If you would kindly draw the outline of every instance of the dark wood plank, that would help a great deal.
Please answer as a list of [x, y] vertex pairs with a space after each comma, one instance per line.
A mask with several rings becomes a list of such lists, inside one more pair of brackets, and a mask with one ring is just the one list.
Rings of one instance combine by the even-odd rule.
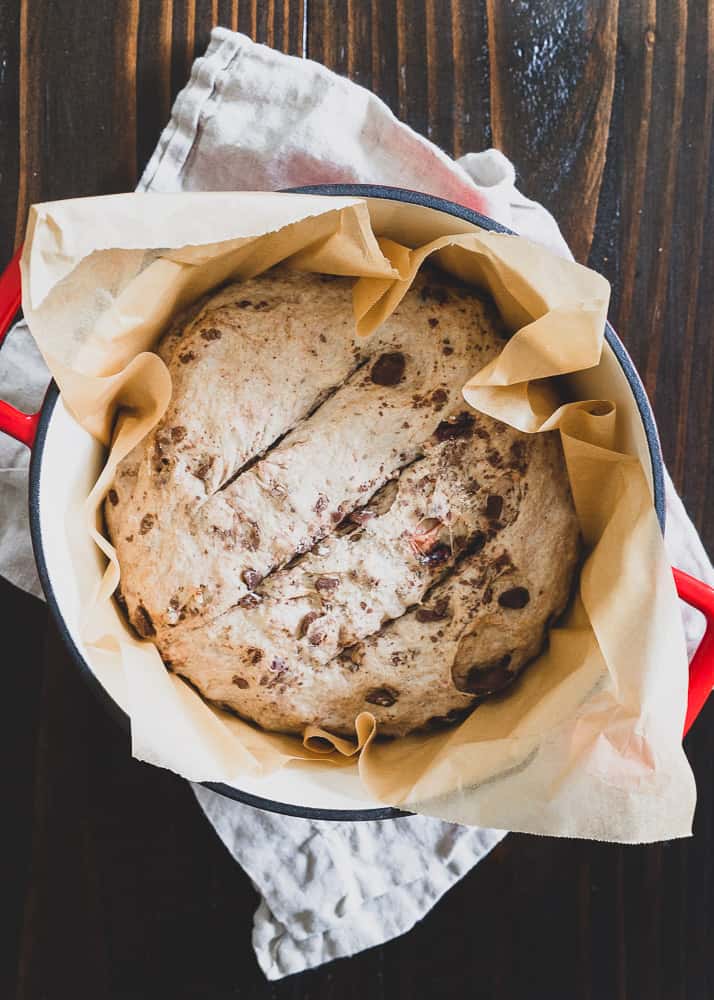
[[487, 13], [485, 4], [473, 4], [465, 0], [452, 0], [453, 87], [453, 138], [449, 151], [456, 157], [493, 146], [490, 103], [490, 75]]
[[238, 0], [236, 25], [238, 30], [258, 41], [290, 54], [302, 56], [304, 43], [304, 16], [306, 0]]
[[186, 83], [189, 77], [196, 47], [196, 3], [192, 0], [171, 0], [172, 14], [172, 34], [171, 89], [173, 98]]
[[238, 27], [238, 0], [218, 0], [216, 23], [235, 31]]
[[[365, 48], [366, 39], [363, 34], [365, 27], [363, 19], [354, 17], [354, 7], [346, 0], [331, 3], [327, 0], [310, 0], [308, 11], [309, 58], [317, 61], [335, 71], [343, 74], [347, 72], [350, 59], [359, 63], [363, 81], [369, 78], [364, 74], [371, 62], [371, 52]], [[350, 32], [362, 42], [358, 51], [352, 46], [348, 55], [348, 39]]]
[[[96, 995], [107, 994], [107, 952], [95, 888], [98, 858], [89, 831], [86, 803], [81, 793], [86, 786], [89, 757], [86, 752], [90, 722], [86, 693], [79, 690], [80, 677], [62, 668], [67, 658], [53, 638], [49, 645], [41, 699], [35, 751], [35, 796], [32, 830], [32, 864], [23, 915], [23, 934], [18, 966], [18, 998], [49, 993], [54, 982], [71, 982], [78, 963], [78, 948], [86, 948], [87, 957], [81, 968], [84, 986]], [[72, 913], [76, 937], [64, 929], [57, 906]]]
[[[393, 5], [372, 0], [370, 22], [370, 49], [366, 51], [359, 42], [366, 42], [363, 30], [355, 28], [352, 60], [355, 72], [360, 76], [359, 82], [373, 90], [398, 115], [399, 71], [398, 62], [395, 58], [396, 36], [396, 21]], [[313, 48], [317, 52], [323, 31], [334, 30], [326, 12], [324, 18], [315, 18], [315, 0], [310, 0], [309, 15], [308, 45], [310, 56], [319, 59], [319, 55], [313, 56]], [[332, 63], [331, 68], [343, 72], [339, 64]], [[360, 71], [360, 63], [365, 68]]]
[[99, 6], [92, 0], [76, 0], [69, 18], [63, 8], [37, 0], [23, 0], [21, 9], [20, 124], [20, 168], [16, 230], [18, 240], [23, 234], [29, 204], [36, 201], [129, 190], [134, 186], [136, 170], [135, 119], [136, 83], [134, 65], [135, 31], [138, 0], [120, 0], [116, 4]]
[[43, 678], [43, 653], [46, 635], [47, 610], [39, 600], [31, 598], [0, 578], [0, 620], [3, 637], [3, 702], [13, 710], [5, 716], [0, 745], [4, 762], [3, 782], [6, 805], [0, 837], [0, 884], [2, 888], [3, 935], [0, 939], [0, 996], [7, 997], [14, 995], [19, 952], [23, 935], [23, 914], [29, 881], [32, 856], [30, 832], [32, 828], [35, 791], [35, 730], [39, 717], [39, 701]]
[[209, 825], [203, 819], [186, 782], [131, 760], [127, 736], [103, 712], [53, 634], [48, 645], [35, 755], [32, 867], [24, 909], [17, 998], [62, 996], [71, 983], [76, 997], [211, 996], [214, 988], [245, 997], [269, 995], [251, 953], [249, 929], [256, 898], [245, 875], [230, 860]]
[[172, 28], [172, 3], [165, 1], [158, 4], [141, 3], [138, 31], [137, 57], [137, 158], [139, 170], [143, 170], [169, 117], [173, 99], [171, 74]]
[[[707, 319], [714, 305], [714, 261], [708, 236], [714, 205], [714, 189], [711, 176], [712, 123], [714, 100], [714, 9], [709, 5], [705, 22], [690, 13], [678, 57], [681, 62], [682, 114], [672, 224], [669, 235], [672, 245], [671, 273], [668, 282], [667, 308], [663, 316], [665, 339], [659, 364], [658, 387], [655, 403], [658, 411], [676, 414], [676, 422], [663, 441], [674, 480], [691, 506], [709, 549], [714, 548], [714, 516], [705, 498], [711, 495], [711, 467], [714, 462], [711, 431], [714, 426], [712, 378], [702, 377], [702, 373], [714, 371], [713, 339], [706, 333]], [[665, 383], [670, 383], [675, 364], [677, 376], [671, 392], [663, 392]]]
[[20, 12], [17, 3], [0, 4], [0, 135], [3, 139], [0, 143], [0, 268], [4, 267], [14, 248], [19, 159], [20, 38]]
[[493, 143], [515, 161], [527, 194], [540, 200], [561, 220], [562, 228], [577, 260], [586, 260], [592, 239], [606, 149], [615, 72], [618, 0], [598, 0], [590, 3], [524, 4], [506, 4], [488, 0], [491, 101], [491, 124]]

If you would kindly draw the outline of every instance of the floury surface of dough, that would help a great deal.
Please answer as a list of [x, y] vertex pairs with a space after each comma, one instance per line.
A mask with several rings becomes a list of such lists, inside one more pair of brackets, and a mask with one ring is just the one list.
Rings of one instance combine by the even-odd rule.
[[222, 290], [179, 318], [158, 346], [174, 380], [172, 402], [160, 423], [122, 463], [105, 504], [107, 527], [120, 561], [122, 599], [136, 631], [155, 642], [166, 663], [208, 698], [270, 729], [300, 733], [308, 723], [349, 735], [360, 710], [374, 713], [380, 733], [396, 735], [459, 718], [479, 699], [507, 685], [543, 646], [548, 625], [567, 605], [578, 555], [578, 531], [558, 435], [527, 435], [468, 409], [460, 393], [464, 382], [499, 353], [503, 343], [493, 307], [472, 291], [433, 271], [419, 277], [390, 318], [365, 342], [354, 338], [350, 280], [278, 270]]

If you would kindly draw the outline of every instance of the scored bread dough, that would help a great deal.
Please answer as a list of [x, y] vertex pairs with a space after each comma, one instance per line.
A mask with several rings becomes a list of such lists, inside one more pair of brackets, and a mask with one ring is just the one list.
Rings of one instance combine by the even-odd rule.
[[459, 718], [482, 697], [506, 686], [543, 647], [549, 624], [567, 605], [578, 555], [578, 530], [558, 433], [527, 435], [467, 408], [460, 390], [469, 377], [495, 357], [504, 344], [495, 309], [474, 291], [434, 271], [420, 274], [401, 303], [373, 336], [361, 342], [354, 335], [350, 280], [277, 269], [206, 297], [176, 321], [157, 347], [173, 378], [172, 402], [159, 424], [120, 464], [105, 503], [106, 524], [121, 567], [121, 601], [136, 631], [155, 642], [168, 667], [187, 679], [204, 697], [270, 729], [298, 733], [310, 724], [348, 735], [360, 710], [374, 713], [380, 733], [396, 735]]

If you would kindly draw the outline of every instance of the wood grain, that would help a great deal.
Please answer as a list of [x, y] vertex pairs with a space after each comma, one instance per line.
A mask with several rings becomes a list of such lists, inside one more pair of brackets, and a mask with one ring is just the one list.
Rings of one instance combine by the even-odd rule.
[[490, 106], [490, 73], [488, 39], [488, 20], [486, 6], [462, 0], [452, 0], [451, 7], [453, 62], [452, 137], [449, 151], [456, 157], [493, 145]]
[[133, 186], [136, 169], [134, 102], [136, 74], [134, 65], [136, 10], [135, 0], [122, 0], [99, 9], [92, 0], [76, 0], [71, 18], [59, 7], [36, 0], [23, 0], [20, 10], [19, 182], [17, 195], [16, 240], [22, 239], [29, 205], [36, 201], [128, 190]]
[[[714, 292], [712, 121], [714, 102], [714, 7], [694, 0], [562, 0], [531, 4], [465, 0], [76, 0], [70, 7], [45, 0], [5, 0], [0, 6], [0, 252], [7, 259], [33, 201], [132, 189], [214, 24], [221, 24], [298, 56], [311, 56], [378, 93], [402, 119], [457, 156], [495, 144], [513, 158], [525, 193], [544, 202], [559, 218], [577, 256], [606, 274], [613, 286], [611, 316], [645, 379], [654, 404], [666, 459], [707, 544], [714, 549], [714, 337], [711, 332]], [[714, 857], [714, 702], [708, 705], [685, 743], [700, 788], [693, 839], [640, 849], [512, 835], [453, 889], [412, 933], [357, 957], [275, 985], [264, 981], [249, 946], [255, 894], [246, 875], [230, 860], [182, 780], [132, 761], [125, 736], [99, 708], [69, 660], [41, 605], [0, 580], [0, 623], [23, 639], [3, 673], [4, 721], [5, 796], [0, 873], [4, 932], [0, 949], [0, 995], [25, 1000], [183, 998], [393, 998], [473, 996], [559, 1000], [694, 1000], [714, 996]]]
[[529, 194], [535, 191], [560, 220], [576, 259], [587, 260], [593, 233], [606, 148], [615, 72], [618, 0], [606, 0], [584, 4], [504, 4], [489, 0], [488, 8], [491, 97], [491, 125], [493, 142], [518, 164]]
[[2, 139], [0, 143], [0, 267], [4, 267], [14, 248], [15, 223], [19, 180], [20, 85], [19, 81], [20, 59], [20, 11], [16, 4], [0, 5], [0, 135]]
[[666, 5], [644, 0], [621, 8], [619, 30], [621, 57], [613, 102], [611, 133], [598, 212], [598, 227], [589, 261], [614, 282], [611, 314], [645, 380], [658, 422], [665, 458], [708, 547], [714, 546], [714, 521], [704, 500], [712, 486], [710, 441], [714, 420], [710, 378], [700, 377], [714, 361], [703, 312], [711, 296], [712, 262], [705, 236], [712, 206], [711, 163], [714, 40], [711, 8], [694, 18], [682, 4]]
[[44, 675], [44, 649], [47, 637], [47, 610], [40, 602], [30, 598], [0, 578], [0, 604], [4, 635], [9, 622], [26, 630], [26, 645], [19, 657], [11, 657], [10, 666], [13, 670], [8, 689], [18, 724], [3, 726], [0, 744], [6, 765], [4, 770], [5, 820], [0, 837], [0, 883], [2, 887], [2, 910], [4, 931], [0, 943], [0, 997], [14, 996], [19, 955], [23, 945], [24, 914], [31, 889], [34, 868], [39, 860], [33, 857], [31, 832], [33, 828], [37, 784], [35, 766], [36, 730], [39, 720], [39, 697]]

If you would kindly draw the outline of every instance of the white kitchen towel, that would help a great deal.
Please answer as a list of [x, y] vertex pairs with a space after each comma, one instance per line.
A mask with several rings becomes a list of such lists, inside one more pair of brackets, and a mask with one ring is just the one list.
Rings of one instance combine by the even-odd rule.
[[[554, 220], [544, 208], [517, 192], [513, 165], [497, 150], [467, 154], [457, 162], [397, 120], [379, 98], [313, 62], [285, 56], [242, 36], [217, 27], [205, 56], [195, 61], [188, 86], [178, 95], [169, 121], [138, 187], [147, 191], [279, 189], [313, 183], [387, 183], [439, 195], [480, 210], [560, 254], [570, 254]], [[194, 785], [197, 800], [232, 856], [243, 866], [262, 898], [254, 920], [253, 943], [260, 966], [274, 980], [389, 940], [411, 928], [455, 882], [487, 854], [504, 835], [502, 831], [470, 829], [423, 817], [362, 823], [336, 823], [278, 816], [236, 803]], [[20, 446], [0, 442], [0, 572], [19, 586], [39, 595], [25, 517], [27, 457]], [[21, 324], [0, 354], [0, 386], [3, 396], [29, 409], [37, 403], [49, 376]], [[666, 544], [673, 564], [714, 584], [714, 571], [668, 476]], [[682, 606], [690, 652], [702, 634], [698, 616]]]
[[421, 919], [444, 893], [492, 849], [505, 836], [502, 831], [468, 828], [421, 816], [364, 822], [313, 821], [271, 814], [244, 805], [225, 806], [225, 800], [199, 785], [194, 787], [197, 798], [227, 849], [241, 864], [262, 897], [254, 919], [253, 944], [260, 965], [270, 980], [280, 978], [382, 943], [405, 932]]

